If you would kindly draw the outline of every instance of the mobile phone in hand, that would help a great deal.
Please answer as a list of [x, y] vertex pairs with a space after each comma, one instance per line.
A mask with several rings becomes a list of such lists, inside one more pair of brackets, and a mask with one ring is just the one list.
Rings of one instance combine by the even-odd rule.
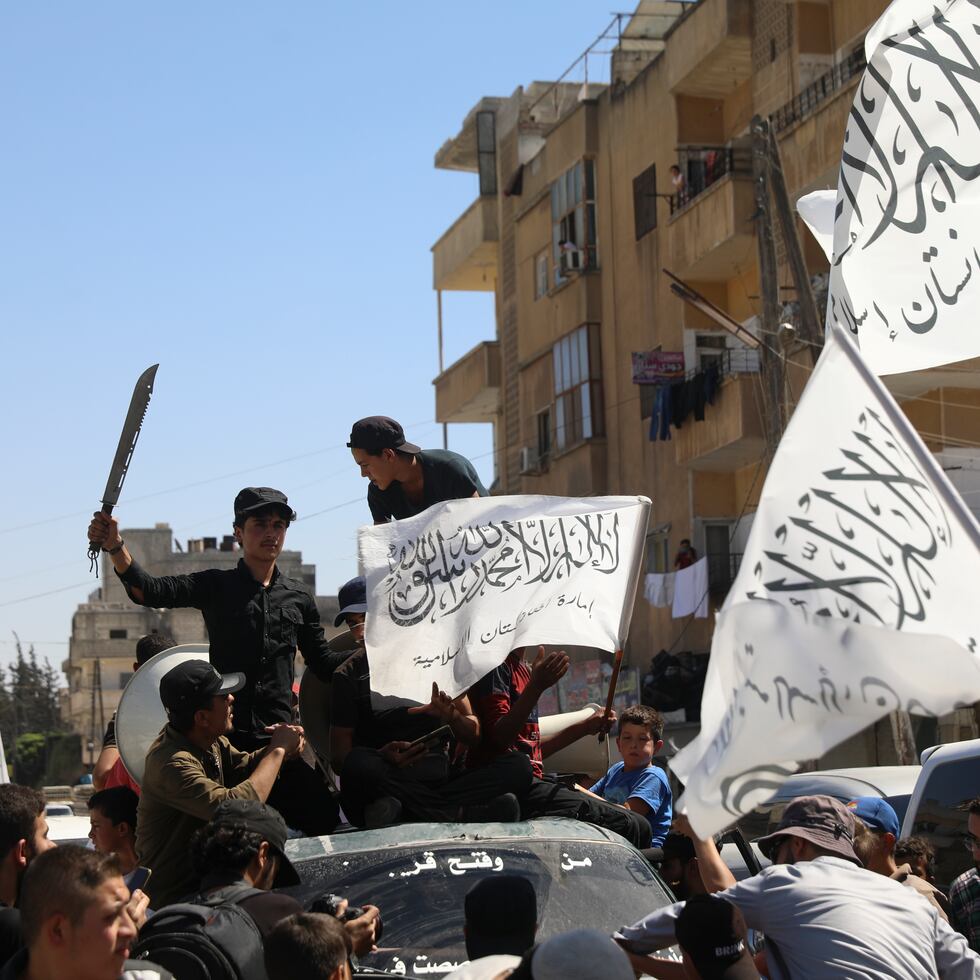
[[129, 887], [131, 892], [138, 890], [144, 890], [146, 884], [152, 873], [151, 869], [141, 866], [136, 868], [130, 877], [129, 882]]
[[444, 725], [412, 742], [405, 750], [407, 752], [418, 746], [435, 747], [441, 743], [450, 739], [452, 731], [450, 725]]

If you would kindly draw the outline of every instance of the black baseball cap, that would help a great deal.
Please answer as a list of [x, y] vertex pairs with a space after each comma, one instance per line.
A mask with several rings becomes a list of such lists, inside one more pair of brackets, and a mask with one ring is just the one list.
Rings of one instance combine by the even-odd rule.
[[747, 946], [747, 932], [744, 920], [732, 903], [715, 895], [695, 895], [685, 903], [675, 922], [675, 935], [680, 946], [691, 960], [702, 980], [747, 980], [758, 977]]
[[506, 953], [519, 956], [531, 945], [537, 921], [537, 904], [534, 888], [529, 879], [519, 875], [500, 874], [482, 878], [467, 893], [464, 900], [464, 910], [467, 933], [467, 949], [472, 959], [493, 953]]
[[334, 621], [334, 626], [339, 627], [348, 613], [366, 613], [367, 609], [366, 600], [366, 584], [364, 576], [358, 576], [345, 583], [339, 590], [338, 598], [340, 610]]
[[211, 819], [213, 826], [240, 827], [260, 835], [276, 853], [279, 858], [279, 867], [272, 887], [277, 888], [301, 884], [301, 879], [294, 867], [284, 853], [285, 844], [288, 837], [288, 829], [283, 818], [277, 810], [270, 806], [257, 800], [245, 799], [225, 799], [216, 807]]
[[160, 679], [160, 700], [169, 713], [201, 705], [209, 698], [238, 691], [244, 686], [246, 679], [243, 673], [238, 672], [222, 675], [209, 662], [201, 660], [188, 660], [172, 668]]
[[279, 509], [288, 521], [293, 522], [297, 520], [297, 514], [289, 507], [287, 496], [279, 490], [266, 487], [248, 487], [241, 490], [235, 498], [234, 507], [234, 514], [247, 516], [251, 512], [272, 507]]
[[392, 418], [381, 416], [370, 416], [355, 422], [352, 428], [348, 448], [360, 448], [373, 455], [379, 455], [382, 450], [388, 448], [414, 455], [423, 451], [417, 445], [407, 442], [401, 425]]

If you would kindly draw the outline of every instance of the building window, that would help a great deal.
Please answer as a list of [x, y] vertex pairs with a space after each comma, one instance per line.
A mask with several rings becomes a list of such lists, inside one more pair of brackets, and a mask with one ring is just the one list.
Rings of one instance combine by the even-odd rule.
[[553, 348], [554, 387], [555, 395], [553, 417], [554, 447], [561, 451], [582, 441], [604, 434], [598, 324], [582, 325], [557, 342]]
[[548, 261], [547, 250], [544, 250], [535, 257], [535, 300], [542, 298], [548, 293]]
[[119, 677], [119, 688], [122, 689], [126, 686], [133, 675], [133, 672], [120, 672]]
[[127, 629], [109, 629], [109, 639], [127, 639]]
[[552, 428], [550, 407], [537, 413], [536, 418], [537, 451], [539, 466], [543, 469], [547, 464], [551, 451]]
[[654, 163], [633, 180], [635, 238], [637, 242], [649, 232], [657, 227], [657, 204], [656, 167]]
[[[595, 193], [595, 168], [593, 159], [586, 159], [577, 163], [553, 182], [551, 188], [552, 244], [555, 283], [560, 284], [566, 280], [568, 271], [575, 269], [581, 271], [597, 267]], [[563, 273], [563, 254], [566, 273]]]
[[479, 189], [481, 195], [495, 195], [497, 190], [495, 124], [495, 116], [493, 111], [482, 111], [477, 113], [476, 124], [478, 159]]
[[696, 362], [698, 369], [704, 370], [713, 365], [722, 371], [727, 342], [726, 334], [704, 334], [698, 333], [695, 338], [696, 346]]
[[649, 532], [646, 537], [646, 570], [648, 574], [662, 574], [670, 571], [669, 556], [669, 529]]

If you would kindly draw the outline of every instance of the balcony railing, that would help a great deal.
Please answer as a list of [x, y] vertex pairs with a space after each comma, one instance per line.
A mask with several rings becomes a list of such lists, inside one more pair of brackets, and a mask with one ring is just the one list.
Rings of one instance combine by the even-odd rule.
[[743, 553], [730, 552], [718, 553], [707, 552], [709, 593], [715, 597], [724, 596], [730, 589], [737, 575], [742, 561]]
[[771, 125], [774, 132], [778, 133], [809, 116], [825, 101], [844, 86], [849, 80], [863, 72], [867, 64], [864, 49], [860, 47], [826, 73], [808, 86], [789, 102], [772, 114]]
[[751, 151], [746, 147], [729, 145], [725, 146], [687, 146], [678, 148], [678, 165], [684, 180], [683, 187], [670, 197], [670, 211], [671, 215], [685, 207], [711, 186], [730, 173], [751, 173]]

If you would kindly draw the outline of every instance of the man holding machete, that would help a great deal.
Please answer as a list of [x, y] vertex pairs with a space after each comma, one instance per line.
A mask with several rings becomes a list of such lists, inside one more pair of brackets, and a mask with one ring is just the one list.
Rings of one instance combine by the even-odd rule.
[[[247, 682], [236, 698], [230, 741], [239, 751], [262, 749], [270, 739], [266, 729], [278, 723], [292, 723], [291, 698], [296, 646], [317, 678], [327, 682], [351, 652], [334, 652], [327, 645], [312, 592], [302, 583], [281, 574], [276, 565], [290, 523], [297, 518], [284, 493], [273, 488], [244, 488], [235, 498], [233, 532], [244, 554], [235, 569], [211, 569], [186, 575], [155, 577], [136, 564], [121, 538], [116, 518], [101, 512], [95, 513], [87, 531], [90, 542], [106, 551], [132, 602], [154, 608], [196, 607], [202, 611], [210, 640], [210, 661], [220, 673], [243, 672]], [[282, 813], [288, 825], [312, 836], [332, 832], [338, 822], [338, 807], [321, 775], [299, 758], [284, 765], [268, 802]]]

